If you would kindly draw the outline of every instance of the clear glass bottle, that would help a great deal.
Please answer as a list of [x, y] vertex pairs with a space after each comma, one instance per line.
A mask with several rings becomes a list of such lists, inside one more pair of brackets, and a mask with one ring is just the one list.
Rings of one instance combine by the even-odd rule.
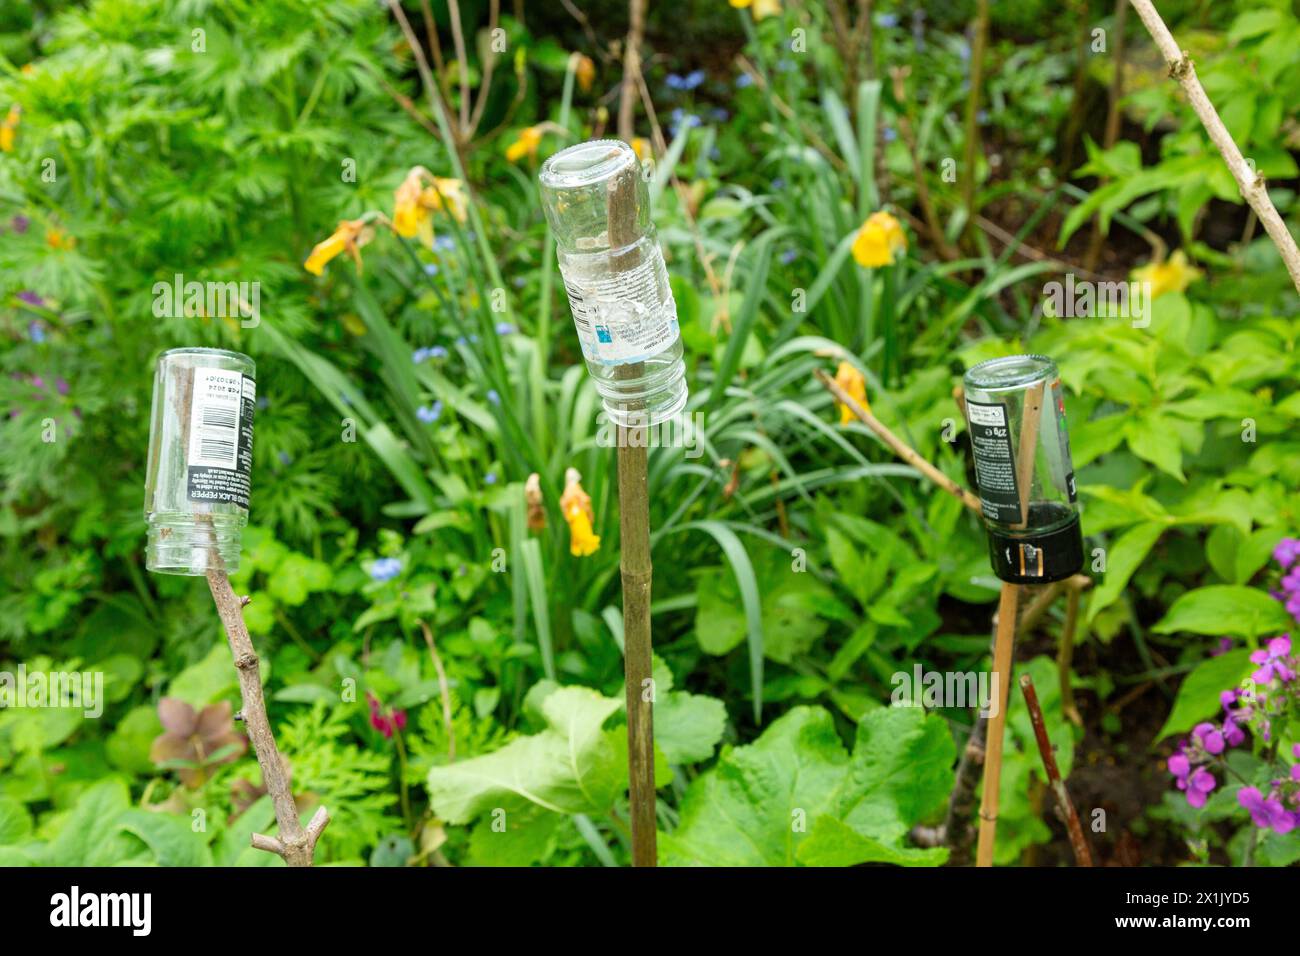
[[248, 517], [252, 454], [253, 417], [256, 393], [254, 360], [243, 354], [211, 348], [185, 348], [166, 351], [158, 359], [154, 383], [144, 509], [148, 529], [146, 564], [151, 572], [199, 576], [210, 570], [237, 571], [239, 564], [240, 538]]
[[977, 484], [989, 540], [991, 562], [998, 578], [1015, 583], [1045, 583], [1064, 579], [1079, 571], [1083, 562], [1082, 540], [1061, 383], [1054, 360], [1042, 355], [1018, 355], [984, 361], [965, 372], [964, 395]]
[[634, 150], [621, 140], [599, 140], [571, 146], [545, 160], [539, 174], [544, 208], [555, 235], [560, 268], [586, 363], [610, 420], [619, 426], [655, 425], [683, 411], [688, 395], [676, 309], [664, 262], [650, 215], [648, 188]]

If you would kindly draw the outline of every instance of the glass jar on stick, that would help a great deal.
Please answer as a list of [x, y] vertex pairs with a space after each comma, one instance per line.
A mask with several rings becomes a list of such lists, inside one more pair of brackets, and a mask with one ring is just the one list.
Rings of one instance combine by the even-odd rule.
[[991, 564], [1000, 580], [1022, 584], [1039, 584], [1062, 580], [1080, 571], [1083, 563], [1082, 539], [1061, 382], [1054, 360], [1042, 355], [1017, 355], [984, 361], [967, 371], [964, 377], [965, 409], [975, 465], [976, 481], [988, 535]]
[[585, 361], [609, 418], [618, 426], [656, 425], [679, 414], [685, 407], [688, 395], [676, 309], [662, 255], [651, 219], [648, 188], [635, 153], [627, 143], [614, 140], [599, 140], [571, 146], [547, 158], [539, 173], [544, 209], [556, 238], [559, 264]]
[[248, 518], [252, 454], [253, 420], [256, 394], [254, 361], [244, 354], [212, 348], [181, 348], [162, 353], [157, 364], [153, 393], [144, 510], [148, 531], [146, 562], [149, 571], [198, 577], [216, 569], [232, 573], [238, 569], [241, 535]]

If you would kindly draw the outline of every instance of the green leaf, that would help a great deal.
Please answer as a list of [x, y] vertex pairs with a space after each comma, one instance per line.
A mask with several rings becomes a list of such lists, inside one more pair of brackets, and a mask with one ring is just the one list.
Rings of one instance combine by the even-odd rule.
[[726, 711], [724, 703], [716, 698], [679, 691], [670, 691], [654, 706], [654, 741], [669, 762], [675, 765], [701, 762], [710, 759], [725, 729]]
[[624, 785], [617, 754], [602, 731], [603, 723], [622, 706], [621, 702], [580, 686], [554, 689], [539, 705], [546, 727], [541, 733], [516, 739], [493, 753], [430, 769], [428, 784], [433, 811], [448, 823], [461, 824], [495, 808], [518, 810], [531, 804], [559, 813], [604, 814]]
[[799, 862], [807, 866], [830, 867], [854, 866], [866, 863], [885, 863], [903, 866], [939, 866], [946, 862], [949, 852], [946, 848], [920, 848], [891, 846], [863, 835], [835, 817], [823, 816], [817, 819], [808, 838], [800, 845], [797, 855]]
[[32, 818], [24, 806], [17, 801], [4, 797], [0, 797], [0, 846], [15, 844], [28, 836], [32, 829]]
[[679, 827], [670, 834], [661, 834], [660, 851], [662, 865], [757, 866], [794, 866], [798, 844], [806, 835], [800, 825], [830, 811], [837, 787], [845, 775], [848, 758], [829, 713], [818, 707], [796, 707], [771, 724], [754, 743], [724, 752], [713, 769], [693, 780], [682, 802]]
[[155, 708], [146, 704], [134, 708], [119, 721], [105, 744], [105, 754], [110, 764], [127, 772], [145, 776], [154, 774], [156, 768], [149, 755], [153, 740], [162, 733], [163, 729]]
[[1167, 526], [1161, 523], [1147, 522], [1132, 526], [1112, 544], [1107, 553], [1105, 576], [1088, 603], [1087, 621], [1091, 622], [1097, 615], [1121, 596], [1133, 575], [1143, 562]]
[[564, 819], [556, 814], [533, 808], [485, 816], [474, 825], [470, 838], [468, 863], [474, 866], [527, 866], [543, 861], [551, 852], [556, 832]]
[[[693, 780], [683, 799], [679, 826], [672, 833], [661, 835], [661, 860], [667, 865], [789, 866], [801, 862], [811, 865], [835, 865], [872, 860], [905, 864], [938, 864], [946, 857], [942, 852], [926, 853], [905, 847], [901, 841], [914, 824], [942, 810], [952, 785], [955, 748], [944, 721], [917, 708], [877, 708], [863, 716], [852, 756], [846, 753], [829, 712], [817, 707], [796, 707], [771, 724], [753, 744], [723, 751], [714, 768]], [[845, 829], [861, 840], [843, 840]]]
[[126, 784], [118, 777], [110, 777], [94, 785], [82, 793], [47, 848], [44, 863], [56, 866], [110, 866], [125, 862], [138, 854], [138, 843], [113, 826], [130, 807], [129, 793]]
[[122, 814], [117, 821], [118, 828], [137, 837], [150, 848], [158, 865], [166, 867], [182, 866], [187, 867], [210, 866], [213, 862], [212, 855], [203, 833], [193, 831], [189, 817], [137, 809], [131, 809]]
[[1294, 622], [1281, 603], [1265, 592], [1240, 585], [1213, 585], [1187, 592], [1180, 596], [1165, 615], [1152, 629], [1157, 633], [1186, 632], [1218, 636], [1228, 635], [1250, 638], [1281, 633], [1294, 627]]
[[1255, 669], [1249, 659], [1250, 649], [1238, 649], [1202, 661], [1183, 680], [1169, 716], [1154, 739], [1159, 740], [1171, 734], [1187, 731], [1202, 720], [1213, 716], [1221, 710], [1220, 695], [1222, 691], [1235, 688]]

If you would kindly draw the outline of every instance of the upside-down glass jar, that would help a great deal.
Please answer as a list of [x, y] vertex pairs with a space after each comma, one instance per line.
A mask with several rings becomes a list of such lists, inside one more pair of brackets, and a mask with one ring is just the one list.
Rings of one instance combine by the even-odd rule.
[[634, 149], [620, 140], [599, 140], [571, 146], [547, 158], [539, 173], [544, 209], [556, 239], [559, 265], [585, 361], [609, 418], [619, 426], [658, 425], [684, 410], [688, 396], [676, 308], [666, 268], [650, 215], [648, 188]]
[[211, 570], [238, 570], [241, 535], [248, 518], [255, 397], [255, 363], [246, 354], [210, 348], [184, 348], [167, 351], [159, 357], [154, 383], [144, 508], [148, 530], [146, 565], [151, 572], [199, 576]]
[[1061, 383], [1054, 360], [1042, 355], [1019, 355], [987, 360], [968, 370], [964, 377], [965, 406], [979, 496], [987, 530], [992, 567], [999, 578], [1010, 583], [1039, 584], [1062, 580], [1080, 571], [1083, 563], [1082, 538]]

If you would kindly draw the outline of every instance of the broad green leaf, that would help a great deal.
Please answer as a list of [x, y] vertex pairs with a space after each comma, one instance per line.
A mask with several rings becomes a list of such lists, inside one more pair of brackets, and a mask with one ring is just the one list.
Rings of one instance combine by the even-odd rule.
[[1220, 693], [1225, 690], [1237, 688], [1243, 679], [1253, 671], [1254, 665], [1249, 661], [1249, 649], [1237, 649], [1202, 661], [1183, 680], [1169, 716], [1154, 739], [1159, 740], [1171, 734], [1187, 731], [1202, 720], [1212, 717], [1221, 710]]
[[679, 826], [670, 834], [660, 835], [660, 855], [663, 865], [746, 866], [795, 866], [798, 843], [806, 837], [805, 828], [820, 815], [830, 811], [849, 759], [828, 712], [818, 707], [796, 707], [771, 724], [754, 743], [724, 752], [714, 768], [693, 780], [682, 802]]
[[[905, 847], [901, 841], [913, 825], [941, 810], [952, 786], [954, 746], [944, 721], [917, 708], [879, 708], [868, 711], [861, 721], [853, 754], [846, 753], [829, 713], [818, 707], [796, 707], [769, 726], [754, 743], [724, 751], [713, 769], [696, 778], [685, 793], [678, 829], [661, 836], [661, 860], [668, 865], [789, 866], [801, 862], [820, 866], [871, 860], [917, 864], [943, 862], [944, 853], [922, 853]], [[838, 837], [844, 828], [862, 838], [843, 848]]]
[[470, 838], [468, 863], [475, 866], [527, 866], [543, 861], [550, 851], [555, 833], [564, 820], [561, 816], [534, 807], [524, 810], [484, 816], [473, 827]]
[[654, 706], [654, 740], [670, 764], [695, 763], [710, 759], [725, 729], [726, 711], [724, 703], [716, 698], [679, 691], [668, 691]]
[[114, 827], [116, 822], [131, 807], [127, 785], [118, 777], [110, 777], [84, 791], [61, 825], [45, 851], [45, 864], [56, 866], [111, 866], [125, 862], [139, 855], [139, 842]]
[[919, 848], [888, 845], [858, 832], [843, 822], [830, 816], [821, 816], [816, 820], [808, 837], [800, 846], [797, 854], [799, 862], [807, 866], [832, 867], [854, 866], [866, 863], [885, 863], [903, 866], [939, 866], [946, 862], [949, 852], [946, 848]]
[[1091, 622], [1099, 613], [1120, 597], [1132, 576], [1141, 565], [1167, 526], [1157, 522], [1146, 522], [1131, 527], [1113, 543], [1107, 552], [1105, 576], [1088, 603], [1087, 621]]
[[30, 815], [23, 804], [9, 798], [0, 797], [0, 846], [14, 844], [27, 837], [32, 829], [32, 820]]
[[1295, 623], [1282, 604], [1263, 591], [1239, 585], [1213, 585], [1187, 592], [1180, 596], [1153, 629], [1157, 633], [1187, 632], [1219, 636], [1228, 635], [1249, 638], [1274, 635], [1290, 630]]
[[434, 812], [448, 823], [461, 824], [495, 808], [518, 810], [531, 804], [559, 813], [604, 814], [624, 787], [617, 752], [601, 730], [606, 720], [623, 706], [619, 700], [607, 698], [588, 688], [570, 687], [555, 689], [541, 701], [540, 710], [547, 727], [541, 733], [516, 739], [492, 753], [432, 769], [427, 782]]
[[118, 828], [137, 837], [148, 846], [159, 866], [170, 867], [181, 866], [186, 867], [209, 866], [214, 862], [204, 833], [192, 831], [190, 817], [138, 809], [131, 809], [120, 815], [116, 823]]

